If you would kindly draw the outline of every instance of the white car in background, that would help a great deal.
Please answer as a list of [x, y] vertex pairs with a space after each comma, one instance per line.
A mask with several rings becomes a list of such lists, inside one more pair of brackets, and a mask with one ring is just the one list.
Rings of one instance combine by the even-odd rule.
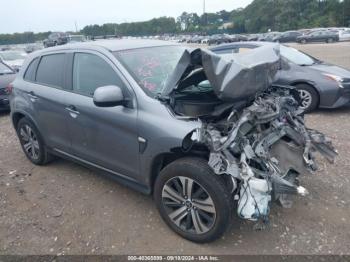
[[207, 37], [201, 40], [201, 44], [208, 44], [209, 40], [209, 37]]
[[0, 61], [1, 61], [9, 66], [16, 71], [19, 71], [27, 55], [24, 51], [20, 50], [9, 50], [7, 51], [1, 51], [0, 54]]
[[339, 41], [350, 41], [350, 28], [346, 30], [340, 30], [339, 33]]

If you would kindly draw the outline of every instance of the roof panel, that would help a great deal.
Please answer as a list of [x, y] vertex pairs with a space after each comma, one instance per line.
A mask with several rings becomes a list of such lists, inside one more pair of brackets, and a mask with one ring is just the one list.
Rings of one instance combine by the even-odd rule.
[[132, 49], [151, 47], [160, 46], [164, 46], [177, 45], [177, 43], [159, 40], [134, 39], [115, 39], [111, 40], [101, 40], [84, 42], [80, 43], [76, 43], [68, 44], [52, 48], [49, 50], [60, 50], [69, 48], [70, 49], [89, 48], [100, 47], [108, 49], [110, 51], [118, 51]]

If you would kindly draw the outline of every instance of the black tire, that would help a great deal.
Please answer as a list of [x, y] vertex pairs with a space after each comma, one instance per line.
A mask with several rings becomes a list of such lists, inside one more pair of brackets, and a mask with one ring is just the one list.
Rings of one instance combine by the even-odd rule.
[[[36, 127], [28, 118], [24, 117], [25, 118], [20, 119], [17, 125], [17, 130], [16, 128], [18, 138], [19, 138], [22, 149], [26, 156], [33, 164], [38, 165], [44, 165], [51, 161], [54, 157], [52, 155], [48, 153], [45, 145], [40, 133]], [[23, 132], [32, 133], [33, 135], [31, 141], [33, 141], [33, 146], [28, 150], [26, 150], [25, 145], [29, 144], [29, 140], [25, 140]], [[31, 131], [28, 131], [28, 126], [29, 127]], [[33, 155], [33, 151], [34, 149], [35, 153]]]
[[[204, 243], [213, 241], [222, 236], [230, 224], [231, 220], [233, 202], [228, 187], [224, 184], [223, 180], [220, 176], [213, 173], [206, 160], [198, 158], [182, 158], [171, 163], [162, 170], [157, 178], [154, 188], [154, 200], [162, 218], [171, 229], [184, 238], [197, 243]], [[193, 180], [193, 185], [191, 192], [192, 196], [183, 202], [180, 202], [186, 197], [182, 195], [182, 200], [176, 203], [177, 207], [169, 212], [169, 208], [168, 203], [164, 202], [167, 198], [162, 194], [167, 190], [169, 183], [176, 182], [176, 180], [180, 181], [183, 185], [182, 181]], [[202, 187], [205, 199], [210, 199], [212, 204], [209, 205], [214, 208], [214, 214], [209, 214], [211, 217], [207, 220], [206, 216], [203, 216], [203, 208], [195, 206], [199, 197], [198, 192], [200, 187]], [[169, 217], [174, 211], [178, 211], [183, 208], [187, 209], [180, 214], [185, 214], [184, 218], [179, 219], [179, 226]], [[191, 206], [186, 205], [188, 201], [192, 203]], [[203, 228], [208, 231], [200, 230], [196, 229]], [[191, 229], [186, 227], [192, 224]], [[206, 227], [201, 226], [207, 222]], [[174, 188], [171, 188], [177, 192], [180, 192]], [[185, 185], [189, 185], [188, 181]], [[197, 191], [193, 188], [197, 187]], [[177, 219], [178, 215], [173, 219]], [[195, 197], [196, 193], [198, 198]]]
[[333, 43], [334, 41], [334, 39], [332, 38], [330, 38], [326, 40], [326, 43]]
[[[295, 86], [300, 93], [304, 92], [303, 91], [311, 95], [311, 102], [304, 108], [303, 108], [305, 113], [308, 113], [314, 110], [318, 107], [319, 103], [319, 95], [315, 88], [307, 84], [299, 84]], [[303, 97], [300, 98], [303, 99]]]

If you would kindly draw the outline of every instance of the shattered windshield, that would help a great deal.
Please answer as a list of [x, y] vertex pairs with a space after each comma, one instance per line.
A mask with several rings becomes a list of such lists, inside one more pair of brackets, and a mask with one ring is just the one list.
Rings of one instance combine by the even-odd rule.
[[186, 47], [176, 46], [164, 46], [160, 47], [155, 47], [120, 51], [114, 53], [145, 92], [151, 97], [155, 97], [163, 91], [168, 78], [173, 72], [181, 57]]

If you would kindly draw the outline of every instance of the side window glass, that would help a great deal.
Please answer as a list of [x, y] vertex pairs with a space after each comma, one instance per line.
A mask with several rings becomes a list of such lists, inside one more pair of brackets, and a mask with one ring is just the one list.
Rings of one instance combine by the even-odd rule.
[[83, 53], [77, 53], [74, 55], [73, 72], [73, 91], [85, 95], [92, 96], [94, 92], [98, 87], [110, 85], [115, 85], [124, 88], [124, 84], [117, 74], [107, 62], [98, 56], [93, 54]]
[[47, 55], [42, 57], [37, 70], [36, 81], [39, 83], [46, 85], [62, 88], [63, 86], [64, 64], [64, 62], [65, 54], [55, 54], [51, 55]]
[[35, 75], [37, 67], [39, 60], [39, 58], [35, 58], [30, 64], [27, 69], [24, 76], [24, 79], [30, 81], [35, 81]]

